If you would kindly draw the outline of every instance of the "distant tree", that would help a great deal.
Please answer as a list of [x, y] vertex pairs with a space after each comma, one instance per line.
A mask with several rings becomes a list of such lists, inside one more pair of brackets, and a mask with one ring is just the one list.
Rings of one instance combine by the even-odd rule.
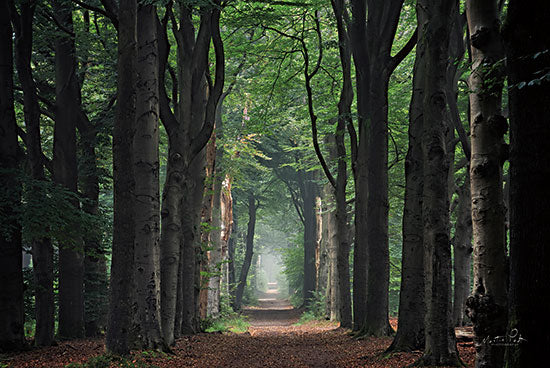
[[[38, 100], [37, 89], [33, 74], [33, 68], [31, 62], [33, 43], [33, 21], [36, 9], [37, 3], [32, 1], [22, 1], [18, 9], [13, 0], [8, 1], [10, 15], [15, 35], [15, 61], [18, 79], [23, 91], [25, 126], [26, 130], [23, 135], [27, 149], [27, 158], [30, 168], [31, 179], [42, 182], [46, 179], [44, 167], [47, 161], [42, 152], [40, 120], [41, 112]], [[53, 248], [50, 239], [44, 236], [40, 236], [32, 240], [33, 270], [35, 281], [35, 311], [36, 321], [35, 344], [39, 346], [50, 346], [54, 339], [54, 326], [55, 320], [53, 280], [54, 276]], [[29, 201], [40, 204], [41, 190], [35, 185], [30, 191]], [[47, 229], [43, 229], [40, 235], [47, 233]]]

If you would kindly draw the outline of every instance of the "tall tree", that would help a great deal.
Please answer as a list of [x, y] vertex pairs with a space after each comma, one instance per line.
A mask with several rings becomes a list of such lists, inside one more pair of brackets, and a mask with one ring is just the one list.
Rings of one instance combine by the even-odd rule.
[[135, 227], [134, 192], [135, 188], [133, 142], [136, 117], [136, 81], [137, 41], [137, 5], [136, 0], [120, 0], [118, 15], [118, 58], [117, 99], [116, 116], [113, 134], [113, 159], [114, 205], [113, 236], [110, 293], [110, 309], [106, 340], [106, 347], [109, 352], [120, 354], [129, 354], [129, 336], [131, 327], [134, 279], [134, 255]]
[[[202, 4], [197, 10], [190, 4], [182, 2], [179, 9], [179, 23], [173, 13], [171, 7], [167, 7], [166, 16], [160, 24], [159, 45], [160, 116], [169, 138], [169, 146], [166, 182], [163, 191], [162, 226], [161, 237], [161, 287], [162, 329], [166, 343], [170, 344], [174, 342], [174, 336], [181, 332], [192, 333], [198, 331], [198, 299], [200, 276], [196, 261], [199, 252], [200, 208], [202, 200], [204, 180], [204, 148], [211, 135], [214, 124], [216, 106], [223, 89], [224, 79], [224, 51], [219, 26], [221, 7], [220, 0], [212, 3]], [[171, 109], [170, 102], [164, 86], [170, 45], [168, 41], [167, 30], [169, 20], [171, 20], [179, 57], [176, 72], [171, 73], [172, 83], [177, 84], [174, 102], [175, 110]], [[216, 60], [215, 65], [215, 82], [211, 80], [208, 72], [208, 54], [211, 42], [214, 47]], [[195, 31], [193, 16], [195, 9], [200, 13], [199, 30]], [[179, 299], [180, 303], [177, 314], [176, 312]]]
[[[33, 77], [33, 69], [31, 65], [31, 59], [33, 43], [33, 21], [37, 3], [32, 1], [21, 1], [19, 12], [13, 0], [8, 0], [9, 10], [15, 34], [15, 60], [18, 79], [23, 91], [25, 125], [26, 129], [25, 138], [31, 175], [34, 180], [43, 181], [45, 177], [44, 166], [46, 162], [42, 152], [40, 125], [41, 110], [38, 101], [36, 84]], [[35, 311], [36, 321], [35, 344], [39, 346], [48, 346], [52, 344], [54, 337], [54, 301], [53, 280], [54, 276], [53, 249], [50, 238], [39, 237], [32, 240], [33, 269], [35, 284]], [[30, 201], [40, 202], [41, 193], [38, 187], [34, 187], [30, 192]]]
[[160, 205], [159, 182], [159, 125], [158, 45], [156, 23], [156, 9], [152, 4], [139, 6], [137, 17], [137, 39], [138, 43], [136, 68], [137, 72], [136, 124], [133, 144], [135, 183], [135, 236], [134, 273], [136, 294], [138, 333], [138, 345], [143, 349], [156, 349], [162, 347], [162, 339], [160, 319], [160, 271], [159, 267]]
[[422, 210], [424, 173], [421, 141], [422, 137], [424, 116], [423, 111], [424, 89], [425, 74], [427, 73], [425, 62], [426, 55], [425, 44], [422, 40], [423, 28], [419, 27], [419, 41], [416, 48], [416, 56], [413, 73], [413, 89], [409, 112], [409, 128], [408, 132], [409, 144], [405, 162], [405, 188], [402, 227], [403, 240], [402, 247], [402, 270], [399, 301], [399, 316], [397, 333], [388, 351], [409, 351], [422, 349], [424, 345], [424, 322], [425, 312], [424, 289], [424, 272], [423, 223]]
[[[78, 177], [76, 147], [76, 118], [80, 112], [80, 89], [77, 77], [77, 65], [72, 14], [72, 2], [64, 0], [58, 0], [53, 3], [56, 20], [63, 29], [59, 31], [55, 41], [55, 60], [56, 94], [53, 157], [54, 181], [71, 192], [77, 193]], [[84, 296], [83, 292], [84, 270], [84, 256], [82, 250], [82, 239], [74, 239], [73, 244], [61, 244], [59, 248], [59, 324], [58, 335], [62, 338], [75, 338], [84, 336]], [[73, 200], [73, 206], [79, 207], [78, 200]]]
[[503, 180], [502, 167], [508, 153], [503, 137], [507, 130], [507, 123], [501, 112], [501, 100], [504, 78], [503, 49], [501, 40], [498, 4], [497, 0], [467, 1], [466, 8], [471, 47], [472, 67], [469, 83], [470, 89], [471, 158], [470, 167], [471, 201], [474, 253], [474, 280], [473, 293], [467, 300], [468, 314], [474, 325], [476, 353], [476, 367], [502, 367], [504, 348], [483, 342], [487, 338], [505, 335], [507, 316], [507, 276], [505, 218], [505, 210], [503, 196]]
[[402, 6], [404, 0], [394, 0], [382, 2], [371, 0], [351, 0], [352, 18], [350, 32], [351, 46], [356, 70], [359, 135], [355, 165], [355, 235], [353, 296], [354, 314], [354, 330], [361, 330], [361, 334], [378, 336], [392, 333], [388, 318], [389, 262], [388, 217], [389, 206], [388, 199], [388, 90], [389, 78], [396, 67], [410, 51], [416, 42], [416, 36], [396, 55], [390, 56]]
[[447, 151], [447, 135], [449, 131], [449, 123], [447, 119], [447, 69], [450, 31], [458, 10], [458, 2], [454, 0], [441, 1], [427, 0], [418, 0], [417, 5], [417, 17], [425, 56], [423, 86], [423, 125], [421, 139], [423, 167], [423, 194], [422, 209], [426, 311], [425, 324], [425, 347], [424, 354], [417, 363], [421, 365], [447, 365], [456, 366], [460, 364], [457, 351], [453, 325], [451, 319], [451, 257], [449, 223], [448, 175], [449, 165]]
[[0, 296], [0, 328], [3, 332], [0, 337], [0, 351], [20, 350], [24, 343], [24, 333], [23, 329], [24, 319], [23, 292], [22, 251], [21, 226], [17, 220], [16, 213], [21, 204], [21, 185], [19, 173], [19, 167], [17, 127], [14, 108], [13, 59], [13, 34], [7, 1], [3, 1], [0, 5], [0, 188], [0, 195], [2, 219], [0, 242], [0, 285], [2, 292]]
[[[510, 129], [510, 274], [509, 309], [509, 333], [517, 337], [519, 344], [507, 348], [506, 367], [535, 367], [546, 360], [545, 353], [550, 343], [550, 315], [546, 312], [550, 293], [550, 285], [547, 278], [550, 271], [550, 253], [548, 249], [548, 234], [545, 230], [547, 220], [550, 216], [550, 197], [548, 193], [548, 183], [550, 152], [548, 145], [550, 138], [550, 88], [548, 67], [550, 63], [550, 40], [547, 36], [550, 2], [530, 2], [528, 7], [523, 1], [511, 0], [508, 4], [507, 15], [503, 32], [505, 42], [509, 91]], [[519, 340], [520, 335], [525, 341]]]

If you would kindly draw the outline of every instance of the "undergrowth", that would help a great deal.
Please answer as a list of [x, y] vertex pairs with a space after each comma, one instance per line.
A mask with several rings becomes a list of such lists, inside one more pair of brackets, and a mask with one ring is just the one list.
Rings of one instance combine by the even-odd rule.
[[163, 358], [170, 359], [170, 357], [166, 353], [154, 351], [144, 351], [134, 354], [130, 357], [123, 357], [109, 354], [105, 354], [89, 358], [85, 363], [71, 363], [65, 366], [65, 368], [160, 368], [160, 367], [151, 363], [151, 360], [161, 357]]
[[309, 299], [309, 303], [306, 307], [306, 311], [301, 315], [300, 320], [295, 325], [301, 325], [313, 321], [322, 321], [326, 320], [325, 297], [324, 293], [318, 292], [313, 292], [313, 297]]

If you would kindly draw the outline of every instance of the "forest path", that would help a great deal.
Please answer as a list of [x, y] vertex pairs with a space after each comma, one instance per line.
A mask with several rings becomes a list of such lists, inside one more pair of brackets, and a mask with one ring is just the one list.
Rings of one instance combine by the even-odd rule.
[[[273, 367], [277, 368], [356, 367], [388, 368], [405, 366], [415, 361], [421, 354], [420, 352], [395, 354], [387, 357], [383, 354], [392, 341], [392, 337], [374, 338], [357, 340], [350, 336], [347, 330], [338, 328], [338, 324], [327, 321], [315, 321], [297, 325], [302, 311], [293, 308], [287, 300], [281, 298], [276, 290], [271, 289], [259, 296], [259, 305], [245, 308], [243, 312], [248, 318], [250, 325], [248, 332], [239, 334], [231, 333], [202, 333], [181, 338], [173, 348], [173, 355], [157, 356], [138, 352], [134, 353], [136, 365], [127, 365], [123, 367], [156, 368], [179, 368], [183, 367], [218, 368], [242, 368]], [[84, 339], [64, 342], [54, 347], [36, 349], [28, 352], [7, 356], [4, 362], [0, 354], [0, 368], [7, 362], [9, 368], [63, 368], [69, 363], [81, 362], [104, 352], [104, 339]], [[473, 367], [474, 349], [471, 343], [463, 345], [459, 344], [460, 355], [468, 367]], [[112, 364], [111, 368], [121, 366]], [[392, 320], [393, 327], [397, 321]]]

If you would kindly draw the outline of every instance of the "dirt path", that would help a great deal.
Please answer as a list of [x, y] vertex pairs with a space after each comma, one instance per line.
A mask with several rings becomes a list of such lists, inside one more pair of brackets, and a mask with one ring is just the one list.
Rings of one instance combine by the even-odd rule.
[[[260, 296], [258, 306], [245, 308], [244, 313], [249, 318], [250, 326], [248, 332], [243, 334], [203, 333], [179, 339], [173, 350], [175, 354], [167, 357], [145, 359], [146, 365], [136, 365], [131, 367], [148, 368], [189, 367], [216, 368], [234, 367], [238, 368], [273, 367], [279, 368], [288, 367], [371, 367], [376, 368], [403, 367], [415, 361], [421, 353], [396, 354], [386, 358], [383, 353], [391, 342], [392, 338], [370, 338], [363, 340], [356, 340], [349, 336], [348, 331], [338, 328], [337, 324], [328, 322], [314, 322], [297, 325], [301, 312], [291, 307], [288, 301], [280, 299], [276, 291], [272, 290]], [[89, 357], [101, 354], [104, 350], [103, 340], [92, 339], [67, 342], [55, 347], [39, 349], [9, 357], [8, 367], [19, 368], [64, 368], [68, 363], [86, 361]], [[469, 367], [473, 367], [473, 347], [459, 344], [460, 355]], [[137, 360], [144, 362], [143, 354], [136, 353]]]

